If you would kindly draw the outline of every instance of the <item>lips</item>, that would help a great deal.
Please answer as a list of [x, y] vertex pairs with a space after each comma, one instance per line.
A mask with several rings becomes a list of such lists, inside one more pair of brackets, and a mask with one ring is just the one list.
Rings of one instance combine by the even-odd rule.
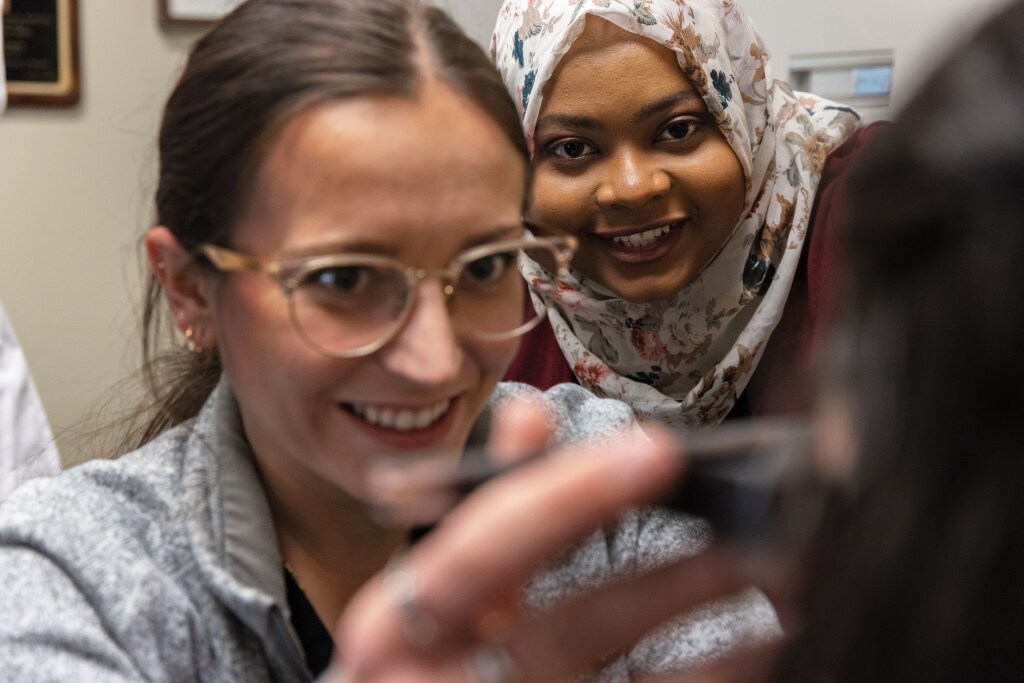
[[602, 233], [591, 233], [591, 236], [614, 258], [625, 263], [644, 263], [658, 259], [667, 254], [684, 230], [687, 219], [672, 221], [666, 221], [635, 228]]
[[451, 399], [446, 399], [431, 406], [416, 407], [381, 406], [370, 404], [345, 404], [346, 408], [352, 413], [373, 426], [397, 432], [411, 432], [426, 429], [440, 421], [448, 411], [452, 403]]
[[617, 245], [638, 248], [648, 246], [656, 242], [659, 237], [668, 233], [673, 227], [669, 225], [656, 228], [639, 233], [612, 237], [612, 241]]

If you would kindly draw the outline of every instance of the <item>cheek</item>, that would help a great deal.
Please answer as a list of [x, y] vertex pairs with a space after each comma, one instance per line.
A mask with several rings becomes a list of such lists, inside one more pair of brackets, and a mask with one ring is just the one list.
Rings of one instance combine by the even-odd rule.
[[476, 352], [486, 376], [495, 376], [499, 378], [503, 376], [515, 357], [522, 343], [522, 337], [511, 340], [483, 345]]
[[212, 304], [211, 312], [216, 330], [227, 338], [266, 331], [267, 326], [277, 328], [281, 323], [288, 324], [287, 304], [281, 292], [268, 280], [247, 274], [223, 279], [211, 297]]
[[729, 231], [740, 221], [745, 203], [746, 182], [740, 162], [726, 142], [723, 140], [709, 152], [698, 176], [704, 188], [701, 194], [704, 198], [705, 211], [715, 213], [716, 222], [728, 225]]
[[[253, 278], [239, 278], [236, 286], [222, 288], [214, 309], [214, 323], [218, 337], [223, 366], [236, 392], [267, 392], [268, 387], [279, 387], [281, 393], [292, 393], [295, 385], [309, 383], [318, 373], [322, 374], [321, 359], [303, 343], [293, 329], [284, 297], [268, 283], [260, 282]], [[278, 392], [268, 391], [267, 401]]]
[[479, 374], [481, 394], [485, 397], [489, 396], [497, 382], [503, 378], [521, 346], [521, 338], [500, 342], [471, 342], [465, 348], [466, 354], [477, 367]]
[[584, 177], [570, 177], [547, 170], [542, 166], [536, 169], [528, 197], [526, 213], [527, 220], [537, 227], [534, 233], [543, 236], [556, 236], [567, 233], [573, 234], [585, 220], [587, 207], [593, 203], [587, 200], [593, 194]]

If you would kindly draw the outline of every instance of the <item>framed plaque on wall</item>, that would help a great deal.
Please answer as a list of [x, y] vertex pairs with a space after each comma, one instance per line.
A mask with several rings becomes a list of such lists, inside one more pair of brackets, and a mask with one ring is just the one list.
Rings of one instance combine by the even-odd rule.
[[198, 25], [207, 24], [217, 20], [229, 12], [237, 5], [241, 4], [242, 0], [158, 0], [161, 24], [165, 26], [190, 25]]
[[9, 104], [13, 106], [23, 105], [64, 107], [76, 104], [80, 96], [80, 82], [78, 56], [78, 25], [77, 0], [2, 0], [3, 22], [3, 46]]

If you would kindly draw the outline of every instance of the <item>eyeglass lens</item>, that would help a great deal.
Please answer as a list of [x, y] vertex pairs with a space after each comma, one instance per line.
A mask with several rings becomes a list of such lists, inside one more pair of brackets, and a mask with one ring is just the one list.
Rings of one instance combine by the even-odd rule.
[[[301, 334], [317, 347], [329, 353], [348, 353], [370, 346], [394, 333], [410, 307], [416, 283], [403, 266], [377, 262], [357, 263], [349, 260], [335, 264], [327, 263], [300, 274], [291, 296], [292, 314]], [[511, 337], [545, 312], [541, 306], [532, 317], [523, 315], [524, 286], [517, 265], [520, 252], [553, 272], [557, 271], [557, 259], [554, 251], [546, 245], [497, 246], [494, 251], [474, 251], [472, 259], [463, 263], [451, 300], [451, 311], [458, 324], [468, 332], [483, 338], [499, 339]]]

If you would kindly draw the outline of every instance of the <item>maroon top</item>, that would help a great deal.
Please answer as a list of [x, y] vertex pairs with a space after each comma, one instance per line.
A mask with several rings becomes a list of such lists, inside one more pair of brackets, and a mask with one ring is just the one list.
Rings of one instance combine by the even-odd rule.
[[[768, 342], [761, 360], [732, 414], [764, 415], [782, 413], [805, 412], [809, 404], [810, 395], [808, 359], [834, 299], [840, 252], [837, 226], [843, 214], [844, 177], [853, 159], [878, 131], [880, 124], [872, 124], [857, 131], [828, 157], [816, 195], [803, 252], [783, 314]], [[577, 381], [563, 355], [548, 321], [544, 320], [538, 327], [524, 335], [520, 350], [504, 379], [526, 383], [544, 389], [560, 383]]]

